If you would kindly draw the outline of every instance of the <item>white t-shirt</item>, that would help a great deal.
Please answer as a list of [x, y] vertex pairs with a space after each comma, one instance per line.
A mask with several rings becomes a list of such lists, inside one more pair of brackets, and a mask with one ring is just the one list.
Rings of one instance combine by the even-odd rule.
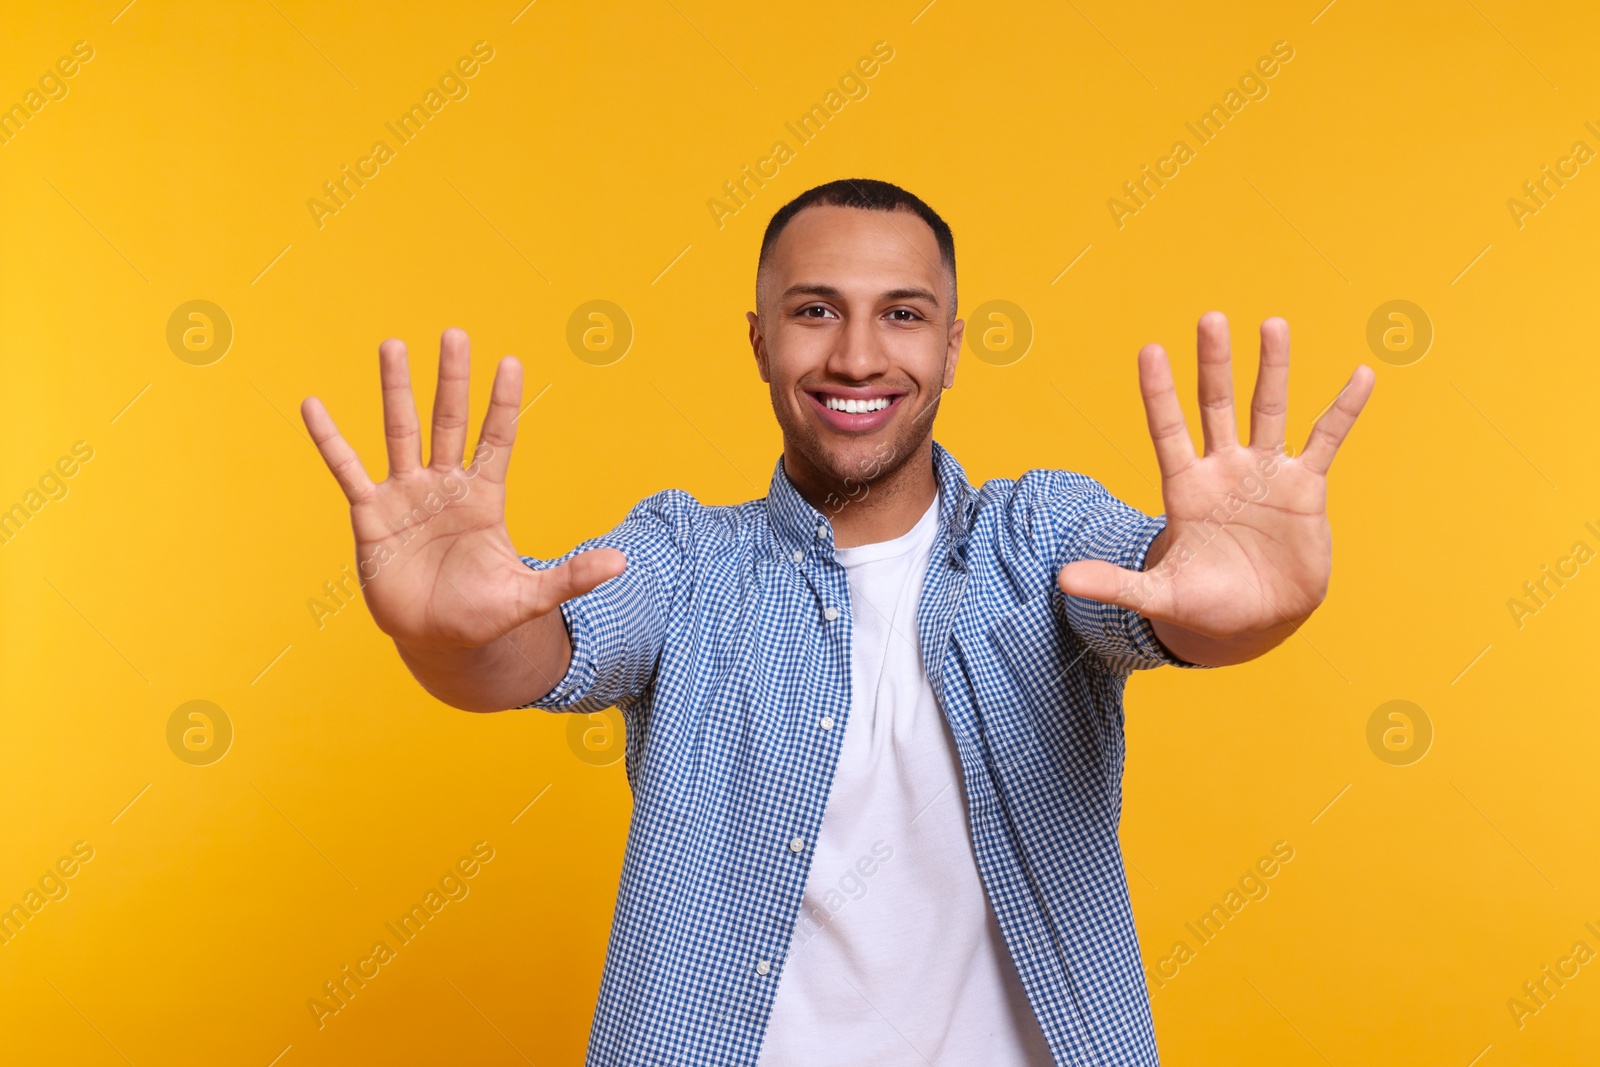
[[938, 527], [938, 499], [910, 531], [891, 541], [834, 550], [848, 574], [852, 623], [852, 701], [846, 731], [802, 903], [759, 1060], [761, 1067], [831, 1067], [838, 1064], [1047, 1067], [1052, 1061], [982, 886], [970, 837], [962, 777], [953, 737], [935, 698], [922, 659], [916, 614]]

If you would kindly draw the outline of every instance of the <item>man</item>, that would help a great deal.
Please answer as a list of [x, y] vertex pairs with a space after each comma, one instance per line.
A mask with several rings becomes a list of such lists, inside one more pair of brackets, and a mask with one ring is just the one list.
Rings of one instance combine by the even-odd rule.
[[1162, 477], [1165, 518], [1148, 518], [1081, 474], [1042, 469], [974, 488], [931, 432], [942, 391], [952, 387], [965, 324], [957, 318], [954, 244], [948, 225], [921, 200], [885, 182], [846, 179], [809, 190], [775, 214], [763, 238], [749, 338], [785, 442], [765, 499], [710, 507], [675, 489], [646, 498], [613, 530], [552, 561], [518, 556], [503, 523], [504, 483], [523, 383], [516, 359], [500, 361], [468, 491], [461, 491], [468, 408], [468, 338], [450, 330], [442, 338], [430, 464], [424, 468], [404, 345], [391, 339], [379, 348], [390, 478], [374, 486], [316, 398], [304, 402], [304, 420], [349, 500], [369, 610], [425, 689], [460, 709], [621, 710], [634, 808], [587, 1061], [591, 1064], [1154, 1064], [1158, 1060], [1119, 846], [1123, 686], [1134, 668], [1242, 663], [1284, 641], [1324, 599], [1331, 566], [1325, 473], [1374, 385], [1361, 365], [1295, 457], [1284, 454], [1289, 334], [1281, 318], [1264, 322], [1248, 447], [1236, 440], [1226, 319], [1214, 312], [1199, 320], [1199, 389], [1205, 454], [1195, 455], [1162, 348], [1139, 352], [1139, 379]]

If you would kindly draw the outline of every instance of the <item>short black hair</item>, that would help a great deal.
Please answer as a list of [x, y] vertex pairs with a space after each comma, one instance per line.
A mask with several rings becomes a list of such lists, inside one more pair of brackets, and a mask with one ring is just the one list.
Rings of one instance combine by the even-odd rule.
[[808, 189], [787, 203], [774, 214], [765, 230], [758, 259], [758, 299], [760, 273], [767, 261], [770, 250], [790, 221], [801, 211], [810, 206], [835, 206], [887, 212], [908, 211], [922, 219], [932, 230], [939, 250], [942, 263], [949, 273], [952, 286], [952, 305], [948, 313], [953, 320], [955, 313], [956, 263], [953, 234], [948, 224], [923, 200], [906, 190], [889, 182], [872, 179], [839, 179]]

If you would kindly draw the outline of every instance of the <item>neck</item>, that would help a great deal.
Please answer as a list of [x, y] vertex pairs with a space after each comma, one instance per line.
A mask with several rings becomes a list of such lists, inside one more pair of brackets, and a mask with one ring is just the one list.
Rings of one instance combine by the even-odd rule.
[[938, 483], [933, 464], [932, 436], [925, 438], [912, 455], [901, 464], [871, 480], [852, 478], [848, 483], [829, 477], [792, 451], [785, 450], [784, 472], [803, 498], [832, 521], [835, 547], [845, 548], [891, 540], [908, 532], [932, 505], [938, 494]]

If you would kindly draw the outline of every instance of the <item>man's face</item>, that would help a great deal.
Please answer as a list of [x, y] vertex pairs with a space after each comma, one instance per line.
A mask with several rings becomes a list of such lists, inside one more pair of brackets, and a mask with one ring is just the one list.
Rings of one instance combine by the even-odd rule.
[[941, 390], [952, 386], [965, 323], [953, 317], [952, 277], [942, 264], [933, 230], [911, 211], [884, 212], [832, 206], [811, 206], [796, 214], [773, 245], [759, 282], [758, 313], [749, 313], [750, 338], [762, 380], [769, 384], [775, 413], [784, 435], [786, 464], [791, 476], [819, 475], [828, 482], [864, 484], [886, 476], [912, 457], [929, 436]]

